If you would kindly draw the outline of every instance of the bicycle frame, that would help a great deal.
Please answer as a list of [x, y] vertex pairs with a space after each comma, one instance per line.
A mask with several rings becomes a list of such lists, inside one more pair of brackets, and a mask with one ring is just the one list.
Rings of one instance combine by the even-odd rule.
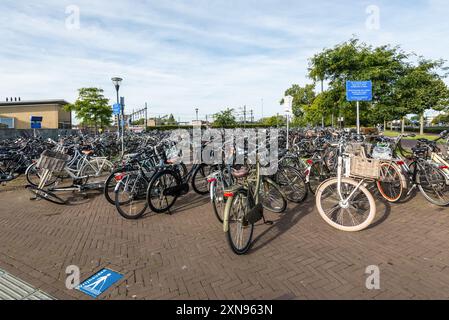
[[[256, 186], [254, 191], [254, 195], [251, 191], [251, 187], [250, 189], [247, 182], [246, 185], [239, 185], [235, 188], [232, 189], [232, 192], [228, 192], [225, 191], [225, 196], [227, 192], [229, 195], [232, 193], [232, 196], [228, 200], [229, 204], [227, 205], [232, 205], [233, 199], [233, 194], [242, 190], [248, 191], [248, 195], [254, 199], [254, 207], [249, 209], [250, 210], [256, 207], [260, 204], [260, 193], [261, 181], [262, 181], [260, 173], [260, 165], [259, 160], [257, 157], [256, 164]], [[226, 234], [229, 230], [229, 210], [225, 210], [223, 220], [223, 229]]]
[[[365, 181], [365, 179], [362, 179], [357, 186], [346, 199], [343, 197], [342, 192], [342, 181], [343, 177], [348, 178], [350, 178], [349, 173], [350, 172], [343, 173], [343, 165], [344, 161], [343, 157], [341, 154], [338, 156], [337, 177], [337, 185], [338, 191], [337, 189], [341, 202], [343, 206], [349, 205], [348, 204], [351, 199], [355, 194], [357, 190], [359, 190]], [[349, 160], [350, 159], [346, 159], [344, 160]]]

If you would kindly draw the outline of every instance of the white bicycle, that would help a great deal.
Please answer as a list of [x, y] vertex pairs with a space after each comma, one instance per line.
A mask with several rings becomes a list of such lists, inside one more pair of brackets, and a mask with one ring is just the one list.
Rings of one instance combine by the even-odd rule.
[[329, 179], [322, 183], [318, 188], [316, 194], [316, 204], [320, 215], [331, 226], [339, 230], [347, 232], [355, 232], [363, 230], [369, 227], [375, 219], [376, 213], [376, 204], [373, 196], [370, 191], [366, 188], [367, 182], [378, 179], [380, 174], [380, 161], [357, 156], [350, 155], [343, 152], [344, 143], [340, 142], [338, 145], [338, 158], [337, 177]]

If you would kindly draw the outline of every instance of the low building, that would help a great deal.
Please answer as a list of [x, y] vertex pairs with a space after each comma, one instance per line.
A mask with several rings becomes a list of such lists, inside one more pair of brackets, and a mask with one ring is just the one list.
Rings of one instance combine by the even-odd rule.
[[41, 129], [72, 129], [72, 117], [71, 112], [64, 111], [64, 106], [69, 103], [64, 100], [38, 100], [22, 101], [15, 99], [15, 101], [0, 102], [0, 122], [7, 125], [10, 129], [31, 129], [31, 117], [42, 117]]

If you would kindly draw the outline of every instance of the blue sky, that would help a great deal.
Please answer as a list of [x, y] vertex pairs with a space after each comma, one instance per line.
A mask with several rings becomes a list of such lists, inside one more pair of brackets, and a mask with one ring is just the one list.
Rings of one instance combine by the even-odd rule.
[[[23, 99], [39, 99], [62, 98], [72, 102], [76, 99], [78, 87], [95, 86], [103, 88], [107, 97], [114, 99], [114, 89], [110, 81], [111, 76], [119, 75], [124, 78], [122, 92], [130, 109], [142, 107], [148, 101], [151, 115], [172, 113], [184, 121], [193, 120], [195, 107], [199, 108], [201, 117], [229, 107], [237, 108], [246, 105], [260, 118], [264, 99], [264, 116], [282, 112], [279, 102], [286, 88], [295, 82], [302, 85], [311, 81], [306, 77], [308, 60], [313, 54], [347, 40], [354, 35], [366, 42], [375, 45], [392, 44], [428, 57], [449, 59], [449, 43], [447, 39], [449, 28], [449, 2], [445, 0], [391, 1], [358, 1], [354, 0], [326, 1], [210, 0], [206, 1], [88, 0], [1, 0], [0, 5], [3, 19], [0, 20], [0, 77], [1, 81], [0, 98], [19, 96]], [[373, 4], [380, 9], [380, 29], [373, 30], [366, 27], [367, 8]], [[72, 4], [80, 9], [80, 28], [67, 28], [66, 21], [71, 16], [65, 10]]]

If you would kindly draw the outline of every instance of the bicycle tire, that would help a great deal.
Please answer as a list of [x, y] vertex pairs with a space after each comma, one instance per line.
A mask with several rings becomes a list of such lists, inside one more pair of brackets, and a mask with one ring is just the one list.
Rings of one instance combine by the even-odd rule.
[[[261, 182], [261, 190], [260, 190], [262, 198], [260, 201], [265, 209], [271, 212], [276, 213], [282, 213], [286, 211], [288, 204], [287, 200], [280, 188], [275, 182], [268, 178], [264, 177]], [[266, 192], [275, 192], [272, 198], [279, 199], [281, 205], [275, 207], [267, 202], [266, 196]], [[267, 186], [269, 191], [266, 190]]]
[[[345, 226], [340, 223], [335, 222], [334, 219], [329, 218], [323, 207], [323, 197], [328, 199], [334, 196], [334, 205], [331, 210], [332, 213], [343, 208], [339, 205], [339, 198], [338, 194], [335, 194], [337, 190], [338, 178], [332, 178], [321, 184], [317, 191], [316, 198], [316, 205], [319, 213], [326, 223], [339, 230], [347, 232], [358, 232], [364, 230], [370, 226], [374, 220], [376, 215], [376, 204], [373, 196], [366, 187], [360, 186], [361, 193], [365, 196], [368, 201], [369, 206], [367, 218], [357, 225], [351, 226], [353, 227]], [[346, 184], [356, 188], [359, 183], [354, 180], [346, 178], [342, 178], [342, 185]], [[329, 188], [330, 195], [326, 195], [325, 193]]]
[[[381, 179], [376, 182], [377, 188], [383, 198], [387, 201], [391, 203], [396, 203], [400, 201], [403, 197], [407, 188], [407, 184], [406, 179], [402, 173], [402, 170], [395, 164], [387, 162], [383, 162], [381, 165]], [[395, 180], [386, 183], [387, 177], [389, 177]]]
[[[209, 194], [209, 190], [207, 181], [208, 173], [207, 171], [206, 173], [206, 168], [209, 168], [208, 172], [209, 170], [210, 172], [210, 167], [207, 165], [203, 164], [198, 167], [195, 171], [192, 177], [192, 187], [195, 192], [200, 195], [205, 195]], [[199, 183], [200, 182], [196, 180], [199, 179], [204, 183], [205, 187], [206, 188], [201, 188]]]
[[[26, 176], [27, 181], [29, 184], [37, 187], [39, 184], [41, 178], [39, 174], [37, 172], [36, 163], [34, 163], [27, 168], [25, 176]], [[58, 180], [58, 176], [54, 174], [51, 174], [51, 176], [49, 180], [45, 185], [45, 187], [48, 187], [54, 185]], [[38, 179], [35, 180], [39, 181], [37, 183], [33, 181], [33, 175]]]
[[[275, 181], [279, 186], [283, 192], [286, 196], [288, 201], [295, 203], [301, 203], [305, 201], [308, 195], [309, 190], [303, 176], [300, 171], [293, 167], [289, 166], [281, 166], [278, 171], [275, 177]], [[291, 176], [295, 176], [292, 179]]]
[[[120, 195], [125, 193], [120, 191], [125, 187], [124, 181], [131, 178], [130, 176], [124, 177], [119, 186], [117, 192], [115, 192], [115, 204], [116, 208], [120, 215], [126, 219], [131, 220], [136, 220], [142, 217], [148, 209], [148, 205], [146, 197], [146, 193], [148, 185], [147, 181], [141, 176], [137, 175], [134, 179], [139, 179], [137, 187], [140, 190], [134, 191], [129, 200], [125, 201], [121, 201]], [[139, 207], [136, 205], [132, 205], [136, 202], [133, 200], [137, 200], [139, 203]], [[137, 199], [133, 198], [136, 197], [136, 193], [137, 191]], [[126, 192], [129, 194], [131, 192]], [[134, 212], [131, 214], [132, 210]]]
[[319, 186], [325, 181], [330, 178], [330, 171], [326, 166], [321, 163], [314, 163], [312, 166], [310, 173], [309, 182], [309, 189], [311, 193], [315, 195]]
[[[179, 195], [174, 195], [170, 201], [166, 200], [168, 196], [163, 196], [164, 191], [168, 188], [175, 187], [179, 187], [182, 183], [179, 177], [176, 173], [171, 170], [166, 169], [160, 172], [155, 175], [149, 184], [147, 192], [147, 201], [150, 208], [153, 212], [158, 213], [163, 213], [167, 212], [171, 209], [178, 199]], [[164, 207], [156, 207], [153, 202], [153, 195], [158, 195], [160, 200], [162, 200], [162, 197], [165, 198], [166, 206]], [[175, 181], [176, 185], [172, 185], [167, 186], [166, 184], [170, 176], [172, 179], [172, 183]], [[166, 177], [162, 179], [165, 175]]]
[[[247, 190], [242, 189], [235, 192], [233, 197], [228, 198], [226, 203], [225, 216], [228, 222], [228, 227], [226, 231], [226, 235], [227, 241], [233, 252], [238, 255], [243, 255], [247, 253], [250, 249], [252, 245], [252, 240], [254, 232], [254, 224], [249, 224], [245, 225], [244, 218], [248, 213], [253, 206], [251, 201], [248, 196], [250, 195]], [[249, 230], [249, 235], [246, 241], [241, 245], [236, 244], [233, 231], [232, 226], [235, 221], [238, 224], [237, 227], [243, 230], [244, 229]], [[233, 208], [235, 208], [235, 202], [241, 198], [242, 196], [242, 201], [241, 203], [244, 208], [243, 216], [232, 219], [233, 215]], [[243, 201], [245, 202], [243, 205]]]
[[115, 188], [117, 184], [117, 182], [115, 178], [118, 173], [123, 173], [126, 171], [121, 169], [115, 169], [111, 174], [106, 180], [103, 192], [106, 199], [111, 205], [115, 205]]
[[222, 193], [221, 197], [223, 197], [222, 206], [223, 204], [223, 209], [219, 210], [217, 203], [219, 200], [216, 189], [217, 189], [217, 182], [212, 182], [210, 186], [211, 198], [211, 202], [214, 212], [215, 215], [217, 219], [220, 223], [223, 223], [224, 215], [224, 209], [226, 205], [226, 202], [224, 197]]
[[[425, 168], [433, 170], [431, 171], [432, 177], [429, 177], [427, 169], [425, 172], [426, 182], [422, 181], [420, 173], [417, 175], [417, 179], [419, 190], [428, 201], [433, 204], [441, 207], [445, 207], [449, 205], [449, 187], [447, 184], [446, 178], [444, 174], [441, 169], [434, 167], [428, 163], [424, 163]], [[439, 192], [446, 195], [446, 199], [440, 197], [437, 192], [437, 197], [434, 197], [430, 191], [425, 189], [426, 183], [433, 184], [432, 187], [433, 191], [436, 192], [434, 183], [438, 183], [440, 189], [443, 188]], [[438, 178], [438, 181], [434, 180]], [[420, 172], [422, 171], [420, 168]], [[428, 180], [432, 179], [432, 181]]]
[[64, 200], [52, 192], [40, 189], [37, 186], [29, 185], [25, 187], [28, 190], [39, 198], [58, 205], [66, 205], [68, 204], [66, 200]]

